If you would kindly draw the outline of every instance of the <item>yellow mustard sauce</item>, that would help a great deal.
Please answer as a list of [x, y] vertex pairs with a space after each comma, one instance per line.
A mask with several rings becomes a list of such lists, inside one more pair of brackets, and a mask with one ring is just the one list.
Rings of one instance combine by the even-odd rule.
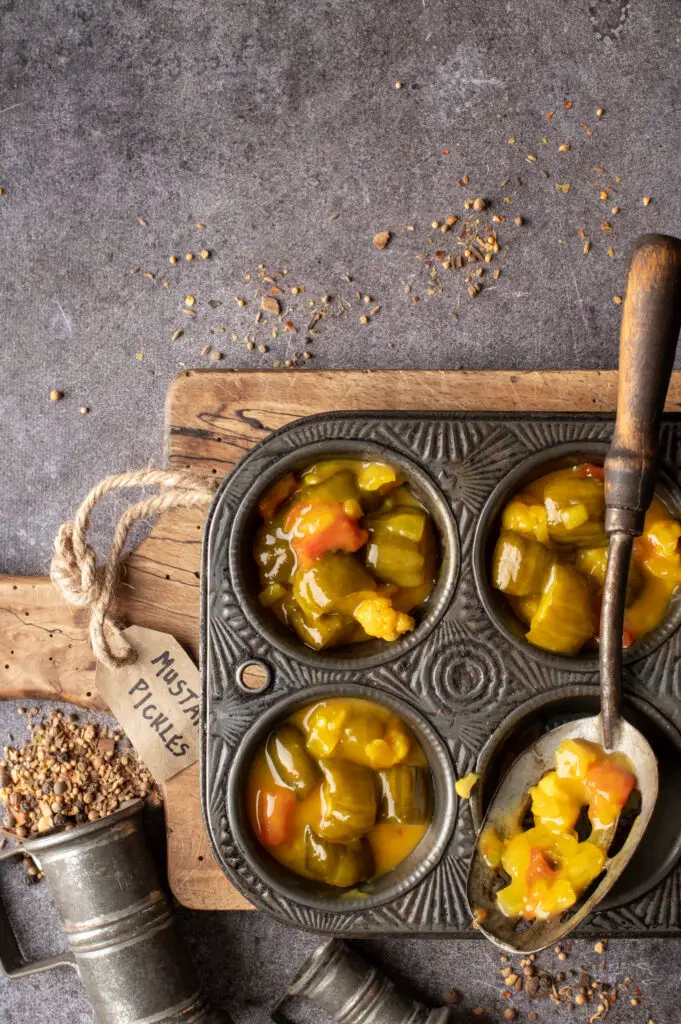
[[[362, 847], [362, 878], [356, 878], [343, 870], [339, 877], [353, 885], [384, 875], [401, 863], [420, 843], [429, 826], [432, 813], [432, 779], [425, 755], [408, 728], [385, 707], [362, 699], [333, 698], [309, 706], [293, 714], [284, 724], [296, 731], [283, 737], [290, 746], [301, 739], [312, 763], [314, 774], [306, 793], [297, 795], [284, 783], [277, 769], [272, 737], [276, 739], [278, 727], [257, 752], [248, 774], [246, 800], [251, 825], [260, 842], [277, 861], [302, 877], [338, 886], [322, 863], [310, 868], [310, 829], [315, 844], [324, 831], [323, 822], [328, 781], [319, 765], [347, 765], [369, 784], [367, 803], [376, 793], [374, 810], [359, 806], [344, 817], [340, 827], [353, 829], [349, 846]], [[410, 806], [408, 786], [397, 795], [403, 806], [396, 808], [395, 801], [381, 799], [382, 779], [393, 778], [396, 767], [401, 773], [398, 782], [416, 776], [417, 786]], [[381, 815], [396, 811], [408, 818], [419, 817], [420, 821], [380, 821]], [[349, 848], [342, 838], [330, 841], [332, 856]], [[357, 824], [360, 835], [354, 831], [353, 814], [363, 819]], [[268, 818], [268, 810], [275, 806], [274, 818]]]
[[[534, 826], [524, 830], [511, 821], [503, 836], [492, 828], [485, 829], [480, 838], [480, 851], [488, 866], [495, 871], [503, 870], [510, 882], [496, 893], [497, 906], [507, 916], [529, 920], [554, 918], [569, 910], [602, 871], [606, 855], [598, 834], [614, 825], [635, 788], [636, 780], [629, 760], [620, 753], [607, 754], [596, 744], [583, 740], [567, 740], [561, 743], [556, 753], [556, 768], [548, 773], [529, 791]], [[583, 809], [587, 807], [591, 830], [589, 837], [580, 841], [576, 827]]]

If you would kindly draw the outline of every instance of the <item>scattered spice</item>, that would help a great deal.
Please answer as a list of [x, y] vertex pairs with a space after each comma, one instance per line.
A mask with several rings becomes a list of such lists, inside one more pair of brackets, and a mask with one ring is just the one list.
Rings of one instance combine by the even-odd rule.
[[49, 394], [50, 401], [56, 402], [63, 398], [63, 393], [56, 389], [52, 389]]
[[246, 300], [241, 297], [235, 297], [235, 301], [237, 305], [241, 308], [245, 307], [246, 305]]
[[487, 207], [487, 202], [481, 197], [477, 197], [473, 202], [473, 209], [478, 212], [484, 211]]
[[171, 341], [177, 341], [184, 333], [183, 329], [177, 328], [173, 333], [171, 337]]
[[403, 88], [403, 82], [401, 81], [397, 81], [395, 84], [395, 89], [399, 90]]
[[[616, 304], [622, 304], [623, 298], [622, 300], [622, 296], [618, 295], [614, 295], [613, 298], [613, 302]], [[595, 948], [597, 953], [599, 950]], [[601, 950], [600, 950], [601, 953], [603, 951]], [[602, 944], [598, 944], [596, 945], [600, 945]]]
[[565, 110], [571, 110], [573, 106], [573, 102], [570, 100], [565, 100], [563, 105]]
[[211, 349], [211, 345], [209, 344], [205, 344], [199, 353], [203, 356], [207, 356], [210, 353]]
[[650, 205], [652, 201], [652, 197], [648, 196], [644, 196], [642, 201], [643, 205], [647, 207], [648, 206]]
[[169, 258], [169, 263], [175, 265], [178, 261], [178, 257], [172, 254]]
[[185, 305], [188, 307], [193, 307], [195, 304], [195, 297], [192, 295], [187, 295], [185, 299]]
[[210, 358], [214, 361], [219, 361], [223, 359], [223, 353], [214, 349], [210, 354]]
[[604, 108], [598, 108], [596, 111], [596, 116], [600, 118], [601, 117], [603, 116], [605, 112]]
[[374, 235], [373, 240], [373, 244], [377, 250], [385, 249], [391, 240], [391, 233], [388, 231], [381, 231]]
[[514, 223], [518, 226], [523, 226], [525, 222], [523, 217], [521, 216], [516, 216], [518, 217], [514, 218]]
[[[261, 309], [266, 312], [270, 313], [274, 315], [279, 315], [281, 312], [281, 307], [278, 299], [270, 295], [263, 295], [261, 299]], [[237, 300], [238, 304], [239, 300]]]
[[185, 259], [187, 261], [192, 261], [194, 258], [194, 254], [190, 252], [186, 254]]
[[209, 259], [211, 254], [209, 250], [204, 248], [203, 250], [202, 248], [200, 255], [201, 259], [205, 260]]
[[560, 145], [559, 144], [558, 151], [564, 153], [570, 151], [571, 147], [570, 144], [564, 143]]

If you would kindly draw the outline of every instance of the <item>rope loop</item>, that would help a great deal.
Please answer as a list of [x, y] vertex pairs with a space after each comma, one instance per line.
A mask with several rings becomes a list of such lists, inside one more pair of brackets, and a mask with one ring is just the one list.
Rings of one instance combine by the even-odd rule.
[[[93, 651], [98, 660], [113, 668], [134, 662], [138, 655], [122, 634], [122, 627], [114, 620], [111, 611], [117, 585], [122, 554], [129, 531], [135, 522], [176, 508], [205, 508], [213, 499], [217, 482], [201, 477], [191, 470], [149, 469], [113, 475], [104, 479], [91, 490], [80, 506], [73, 521], [65, 523], [59, 529], [50, 568], [51, 579], [66, 601], [76, 607], [90, 609], [90, 639]], [[95, 552], [87, 540], [93, 509], [106, 494], [122, 488], [139, 488], [160, 487], [161, 491], [129, 507], [117, 523], [106, 562], [98, 566]]]

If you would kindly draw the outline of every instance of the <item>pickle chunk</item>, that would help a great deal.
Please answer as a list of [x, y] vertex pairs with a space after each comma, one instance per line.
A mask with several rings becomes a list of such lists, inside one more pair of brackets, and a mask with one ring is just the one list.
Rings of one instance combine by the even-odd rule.
[[[580, 548], [577, 553], [575, 566], [582, 572], [591, 576], [602, 589], [604, 587], [607, 567], [608, 547], [600, 547], [596, 548]], [[627, 581], [625, 604], [626, 608], [633, 603], [641, 592], [643, 585], [643, 574], [637, 563], [632, 559], [630, 563]]]
[[565, 475], [557, 475], [545, 486], [544, 497], [550, 539], [555, 543], [590, 548], [607, 545], [608, 539], [604, 529], [604, 511], [605, 505], [603, 481], [596, 477], [580, 477], [575, 474]]
[[527, 640], [535, 645], [554, 652], [569, 655], [577, 654], [585, 643], [594, 636], [597, 629], [597, 621], [592, 606], [592, 597], [588, 583], [582, 574], [572, 566], [557, 564], [552, 567], [547, 584], [531, 623], [530, 631], [526, 635]]
[[362, 881], [370, 879], [374, 872], [374, 860], [370, 844], [366, 839], [356, 839], [348, 843], [330, 842], [314, 833], [311, 827], [307, 825], [304, 838], [307, 870], [328, 885], [345, 888], [356, 885]]
[[376, 794], [373, 773], [369, 769], [348, 761], [337, 759], [320, 759], [319, 764], [324, 776], [322, 787], [322, 813], [319, 832], [322, 838], [334, 841], [347, 842], [363, 837], [375, 823], [377, 810]]
[[401, 764], [378, 773], [380, 789], [380, 802], [377, 822], [403, 825], [412, 824], [423, 824], [431, 819], [432, 796], [429, 773], [422, 767]]
[[413, 630], [416, 621], [410, 616], [393, 608], [390, 598], [380, 596], [376, 596], [362, 600], [355, 609], [354, 616], [368, 636], [382, 639], [393, 642], [404, 633]]
[[319, 776], [316, 764], [306, 749], [304, 736], [295, 726], [285, 723], [277, 728], [268, 738], [266, 752], [275, 776], [286, 786], [294, 791], [299, 800], [304, 798], [316, 782]]
[[544, 589], [554, 558], [551, 552], [539, 542], [521, 534], [503, 530], [495, 547], [492, 566], [492, 582], [496, 588], [507, 594], [515, 596], [523, 596], [540, 593]]

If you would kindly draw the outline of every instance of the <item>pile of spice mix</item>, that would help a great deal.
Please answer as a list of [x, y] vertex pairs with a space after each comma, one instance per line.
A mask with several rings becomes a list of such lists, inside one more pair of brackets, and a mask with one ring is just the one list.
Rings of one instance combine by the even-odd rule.
[[[77, 713], [64, 715], [59, 709], [43, 720], [38, 720], [38, 708], [32, 708], [28, 713], [29, 738], [19, 746], [5, 745], [0, 763], [0, 805], [5, 808], [0, 833], [0, 849], [10, 839], [21, 843], [26, 839], [57, 828], [67, 829], [108, 816], [133, 798], [149, 798], [154, 804], [160, 801], [153, 779], [121, 733], [91, 721], [80, 722]], [[27, 882], [34, 882], [43, 877], [30, 858], [26, 856]], [[20, 708], [20, 714], [26, 714], [26, 709]]]

